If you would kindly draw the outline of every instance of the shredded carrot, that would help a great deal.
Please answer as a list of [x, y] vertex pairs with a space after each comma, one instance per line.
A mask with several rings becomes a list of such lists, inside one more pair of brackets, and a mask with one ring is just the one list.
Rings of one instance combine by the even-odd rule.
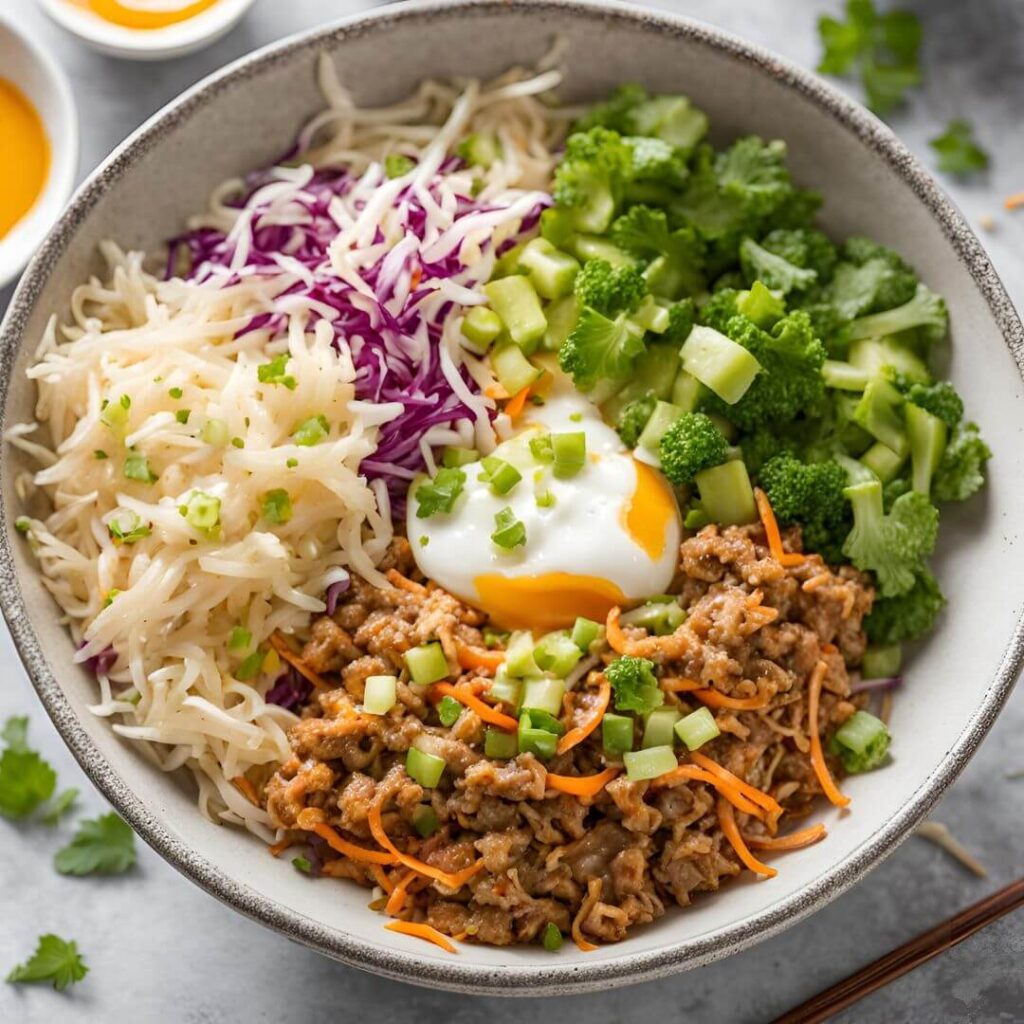
[[449, 953], [457, 953], [456, 947], [438, 930], [427, 924], [397, 920], [384, 925], [384, 929], [422, 939], [432, 943]]
[[663, 788], [679, 780], [684, 779], [703, 782], [714, 785], [717, 780], [710, 773], [694, 765], [682, 764], [675, 769], [651, 780], [648, 787], [653, 790]]
[[484, 390], [485, 397], [495, 400], [499, 400], [506, 399], [510, 397], [507, 391], [496, 382], [487, 386]]
[[765, 820], [766, 815], [765, 811], [742, 794], [734, 785], [704, 769], [689, 764], [685, 764], [651, 781], [650, 786], [651, 790], [662, 788], [682, 779], [704, 783], [713, 787], [737, 809], [761, 820]]
[[824, 653], [832, 655], [839, 653], [838, 648], [834, 644], [826, 642], [827, 643], [821, 644], [821, 649]]
[[819, 661], [813, 671], [809, 682], [808, 703], [810, 747], [810, 758], [812, 767], [825, 794], [834, 805], [841, 807], [849, 805], [851, 799], [840, 791], [833, 780], [825, 759], [820, 738], [818, 718], [821, 689], [823, 681], [828, 671], [828, 665], [823, 661]]
[[409, 885], [419, 876], [417, 872], [410, 869], [392, 889], [385, 908], [386, 912], [391, 916], [397, 916], [404, 906], [408, 893]]
[[613, 651], [620, 655], [624, 653], [628, 642], [620, 626], [621, 609], [616, 606], [609, 611], [606, 621], [606, 638]]
[[808, 828], [779, 837], [751, 836], [743, 838], [749, 847], [771, 851], [786, 851], [800, 849], [813, 844], [826, 837], [827, 833], [826, 827], [820, 823]]
[[315, 686], [327, 689], [333, 688], [330, 683], [313, 670], [308, 667], [292, 650], [286, 639], [282, 634], [276, 632], [269, 637], [271, 644], [281, 657], [305, 678]]
[[602, 672], [596, 703], [588, 719], [581, 725], [568, 730], [561, 738], [557, 747], [557, 753], [562, 754], [576, 746], [590, 735], [597, 727], [601, 721], [610, 701], [611, 689], [609, 682]]
[[1004, 207], [1008, 210], [1013, 210], [1018, 208], [1024, 206], [1024, 192], [1020, 192], [1009, 195], [1004, 201]]
[[724, 797], [720, 797], [717, 806], [719, 822], [722, 828], [723, 833], [732, 846], [740, 860], [747, 868], [757, 873], [770, 877], [777, 875], [776, 869], [766, 865], [753, 856], [743, 839], [736, 824], [733, 807]]
[[391, 568], [386, 573], [386, 577], [392, 585], [398, 589], [420, 596], [427, 593], [427, 589], [424, 585], [409, 579], [395, 569]]
[[370, 870], [380, 888], [389, 894], [393, 892], [395, 888], [394, 884], [380, 865], [374, 863], [370, 865]]
[[697, 751], [690, 753], [691, 759], [706, 770], [729, 784], [738, 790], [752, 802], [777, 817], [783, 812], [783, 808], [774, 798], [746, 782], [710, 758]]
[[783, 567], [801, 564], [805, 559], [803, 555], [795, 553], [786, 553], [783, 548], [781, 536], [773, 510], [766, 494], [759, 488], [755, 488], [755, 497], [759, 514], [766, 533], [769, 549], [774, 559]]
[[588, 893], [574, 919], [571, 926], [571, 935], [579, 949], [583, 952], [589, 952], [600, 948], [595, 944], [590, 942], [583, 937], [581, 926], [593, 907], [601, 898], [603, 887], [603, 880], [599, 878], [590, 878], [588, 882]]
[[336, 830], [326, 823], [319, 823], [314, 826], [312, 830], [329, 844], [331, 848], [355, 861], [381, 865], [391, 865], [397, 863], [397, 858], [392, 855], [366, 849], [348, 841], [341, 837]]
[[552, 789], [572, 795], [583, 797], [594, 797], [611, 781], [619, 774], [619, 768], [609, 767], [596, 774], [588, 776], [567, 776], [548, 773], [546, 779], [547, 786]]
[[471, 709], [484, 721], [506, 731], [518, 731], [519, 724], [517, 720], [495, 709], [476, 696], [471, 685], [465, 683], [454, 685], [444, 682], [433, 684], [431, 694], [437, 693], [443, 696], [450, 695]]
[[416, 266], [410, 275], [410, 291], [414, 291], [417, 287], [422, 279], [422, 273], [423, 275], [422, 267]]
[[660, 687], [663, 691], [673, 693], [699, 691], [705, 689], [705, 685], [699, 681], [683, 677], [664, 677], [659, 680]]
[[259, 805], [259, 798], [254, 786], [248, 778], [243, 775], [239, 775], [230, 780], [248, 801], [258, 807]]
[[506, 652], [502, 650], [493, 651], [480, 649], [469, 645], [456, 642], [458, 664], [464, 669], [481, 669], [496, 670], [505, 660]]
[[736, 698], [721, 694], [716, 690], [709, 688], [692, 690], [692, 695], [709, 707], [737, 710], [756, 710], [766, 707], [769, 702], [766, 698], [760, 695], [748, 698]]
[[281, 853], [295, 844], [295, 840], [290, 838], [286, 838], [274, 844], [273, 844], [268, 847], [269, 851], [274, 858], [279, 857]]
[[368, 822], [375, 841], [386, 850], [400, 863], [418, 873], [439, 881], [453, 890], [459, 890], [470, 877], [479, 872], [483, 866], [483, 859], [478, 859], [472, 866], [455, 873], [446, 872], [400, 851], [388, 837], [383, 827], [380, 802], [375, 800], [368, 812]]
[[508, 401], [503, 410], [513, 421], [517, 419], [522, 412], [524, 408], [531, 389], [529, 384], [518, 392]]

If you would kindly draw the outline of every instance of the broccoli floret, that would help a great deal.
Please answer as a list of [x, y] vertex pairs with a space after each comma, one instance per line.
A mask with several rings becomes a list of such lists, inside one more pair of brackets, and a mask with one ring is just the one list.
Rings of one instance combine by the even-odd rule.
[[887, 756], [891, 737], [884, 723], [875, 716], [862, 710], [854, 713], [832, 736], [829, 745], [830, 752], [841, 759], [846, 773], [853, 774], [874, 770], [883, 764]]
[[618, 133], [598, 126], [587, 131], [574, 134], [568, 138], [564, 155], [554, 174], [554, 197], [558, 206], [571, 210], [576, 227], [582, 231], [601, 234], [606, 231], [614, 217], [632, 170], [632, 152]]
[[627, 84], [618, 88], [607, 101], [594, 107], [576, 123], [575, 130], [584, 130], [597, 126], [613, 129], [623, 135], [656, 137], [678, 148], [689, 150], [706, 134], [708, 121], [706, 115], [691, 104], [688, 98], [678, 95], [664, 95], [649, 97], [644, 88], [636, 84]]
[[688, 169], [685, 151], [657, 138], [645, 136], [634, 136], [623, 139], [630, 152], [631, 157], [630, 180], [636, 183], [664, 185], [674, 189], [680, 187], [687, 176]]
[[884, 511], [882, 484], [877, 480], [848, 487], [844, 493], [852, 504], [854, 525], [843, 546], [843, 552], [856, 567], [875, 572], [879, 594], [883, 597], [897, 596], [911, 589], [917, 575], [924, 569], [924, 561], [934, 549], [938, 526], [938, 512], [926, 496], [918, 492], [906, 493], [896, 499], [888, 513]]
[[688, 298], [675, 303], [669, 307], [669, 324], [663, 335], [664, 341], [680, 344], [684, 342], [689, 335], [696, 320], [696, 307], [694, 301]]
[[575, 326], [559, 350], [559, 363], [563, 371], [571, 375], [577, 387], [585, 391], [593, 387], [599, 380], [620, 378], [628, 373], [635, 360], [644, 350], [643, 329], [631, 322], [624, 313], [612, 320], [591, 308], [584, 307]]
[[[752, 353], [762, 368], [742, 398], [732, 406], [713, 394], [708, 397], [708, 408], [720, 414], [744, 430], [751, 430], [761, 425], [787, 423], [802, 413], [812, 413], [821, 406], [825, 392], [821, 369], [826, 357], [825, 349], [813, 333], [810, 320], [804, 312], [797, 310], [782, 318], [768, 331], [762, 330], [746, 317], [734, 316], [718, 329]], [[703, 311], [706, 322], [715, 298]]]
[[964, 411], [963, 402], [949, 381], [942, 381], [927, 385], [919, 383], [909, 383], [902, 380], [895, 385], [905, 394], [907, 401], [944, 421], [951, 429], [955, 429], [961, 421]]
[[739, 315], [737, 303], [742, 291], [734, 288], [724, 288], [715, 291], [707, 301], [700, 307], [699, 318], [700, 323], [712, 327], [722, 333], [726, 333], [729, 322]]
[[918, 283], [917, 276], [898, 254], [867, 239], [853, 238], [847, 241], [842, 250], [842, 260], [835, 268], [832, 281], [821, 297], [823, 301], [835, 306], [842, 318], [849, 319], [899, 306], [912, 298]]
[[969, 422], [957, 428], [952, 435], [933, 478], [932, 493], [936, 501], [961, 501], [967, 499], [982, 487], [985, 481], [985, 465], [992, 456], [991, 450], [981, 437], [976, 423]]
[[759, 280], [768, 288], [784, 294], [805, 291], [817, 282], [817, 274], [815, 270], [800, 268], [757, 244], [752, 238], [745, 238], [741, 244], [739, 252], [741, 265], [747, 283], [751, 284]]
[[615, 267], [603, 259], [594, 259], [586, 262], [576, 276], [573, 289], [581, 304], [608, 316], [613, 316], [621, 312], [633, 312], [647, 293], [646, 283], [639, 268], [630, 265]]
[[634, 448], [654, 409], [657, 399], [653, 392], [649, 392], [642, 397], [629, 402], [622, 410], [618, 417], [616, 428], [624, 444], [629, 448]]
[[623, 249], [650, 264], [646, 272], [646, 278], [652, 291], [668, 298], [675, 298], [682, 292], [694, 294], [704, 291], [706, 284], [701, 269], [705, 253], [705, 245], [694, 229], [688, 225], [670, 232], [666, 215], [663, 211], [640, 204], [632, 207], [612, 224], [611, 234], [613, 241]]
[[898, 477], [883, 485], [883, 506], [884, 510], [887, 514], [891, 511], [893, 503], [901, 496], [910, 492], [913, 490], [912, 483], [908, 478]]
[[644, 714], [663, 704], [664, 697], [653, 671], [654, 667], [653, 663], [647, 659], [624, 655], [611, 662], [604, 671], [612, 689], [616, 709], [622, 711], [633, 711]]
[[874, 645], [887, 645], [907, 642], [921, 637], [931, 630], [936, 619], [945, 606], [946, 601], [934, 577], [927, 569], [923, 569], [917, 576], [911, 589], [899, 596], [876, 599], [871, 612], [864, 620], [864, 628], [870, 642]]
[[837, 249], [823, 232], [811, 228], [773, 230], [760, 241], [760, 246], [795, 266], [816, 271], [818, 284], [825, 284], [832, 278], [838, 259]]
[[912, 298], [902, 305], [855, 319], [849, 327], [849, 336], [851, 340], [862, 338], [876, 338], [916, 329], [917, 337], [928, 344], [941, 341], [947, 333], [948, 317], [944, 299], [924, 285], [919, 283]]
[[842, 544], [850, 529], [851, 521], [849, 505], [843, 493], [847, 485], [847, 472], [834, 460], [807, 464], [789, 454], [776, 455], [765, 463], [760, 472], [760, 481], [780, 524], [801, 524], [804, 550], [819, 552], [828, 563], [835, 564], [842, 561]]
[[740, 442], [743, 458], [752, 476], [757, 477], [765, 463], [777, 456], [796, 454], [797, 448], [795, 441], [766, 427], [760, 427], [743, 437]]
[[715, 163], [716, 174], [724, 192], [739, 197], [764, 210], [772, 210], [791, 192], [792, 186], [786, 162], [787, 150], [786, 145], [781, 139], [767, 142], [756, 136], [747, 136], [736, 141], [727, 149], [718, 154]]
[[702, 413], [683, 413], [662, 436], [659, 447], [661, 468], [667, 478], [676, 486], [681, 486], [692, 481], [695, 475], [703, 470], [724, 462], [728, 454], [728, 441], [710, 418]]
[[642, 86], [636, 83], [628, 83], [620, 86], [612, 93], [609, 99], [590, 108], [576, 123], [573, 130], [578, 133], [596, 127], [604, 127], [624, 135], [630, 134], [635, 130], [631, 117], [633, 110], [648, 99], [648, 94]]

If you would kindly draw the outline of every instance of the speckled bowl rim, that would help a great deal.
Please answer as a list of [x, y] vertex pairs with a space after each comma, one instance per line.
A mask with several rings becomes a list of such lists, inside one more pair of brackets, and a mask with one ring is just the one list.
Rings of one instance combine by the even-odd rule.
[[[7, 528], [0, 532], [0, 605], [30, 678], [55, 725], [87, 775], [148, 844], [189, 879], [240, 912], [330, 957], [390, 978], [464, 993], [526, 995], [572, 994], [651, 980], [725, 957], [783, 930], [845, 891], [895, 849], [956, 778], [989, 730], [1012, 688], [1024, 658], [1024, 619], [1018, 620], [997, 671], [977, 709], [937, 769], [917, 789], [905, 806], [859, 847], [806, 888], [731, 926], [656, 950], [588, 963], [491, 967], [431, 959], [381, 948], [372, 942], [322, 926], [228, 876], [174, 836], [147, 809], [92, 743], [54, 676], [25, 608], [12, 557], [8, 512], [0, 508]], [[430, 22], [435, 16], [463, 18], [505, 12], [549, 11], [616, 26], [644, 27], [698, 44], [759, 69], [825, 111], [888, 163], [930, 211], [986, 301], [1024, 378], [1024, 329], [987, 255], [960, 213], [917, 160], [884, 124], [820, 79], [759, 48], [712, 27], [670, 14], [604, 3], [573, 0], [451, 0], [442, 5], [415, 2], [362, 14], [280, 41], [236, 61], [191, 88], [134, 132], [83, 184], [25, 272], [0, 330], [0, 407], [5, 408], [12, 372], [25, 325], [60, 255], [72, 242], [86, 215], [150, 147], [225, 90], [309, 48], [384, 33], [396, 25]]]

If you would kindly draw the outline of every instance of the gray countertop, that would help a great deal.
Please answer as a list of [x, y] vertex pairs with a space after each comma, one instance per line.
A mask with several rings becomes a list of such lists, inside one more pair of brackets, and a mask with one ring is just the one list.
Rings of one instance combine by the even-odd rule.
[[[1024, 767], [1024, 693], [1017, 692], [979, 753], [933, 814], [981, 857], [990, 877], [977, 879], [933, 845], [914, 837], [855, 888], [799, 926], [726, 961], [641, 987], [525, 1005], [414, 989], [333, 963], [244, 919], [189, 884], [147, 848], [141, 847], [138, 867], [126, 876], [96, 880], [63, 878], [52, 870], [49, 860], [74, 827], [0, 825], [0, 975], [31, 953], [38, 933], [52, 931], [78, 940], [92, 973], [64, 996], [40, 986], [0, 986], [0, 1020], [7, 1022], [186, 1022], [190, 1024], [330, 1021], [371, 1007], [379, 1024], [444, 1021], [450, 1024], [555, 1013], [567, 1024], [638, 1021], [763, 1022], [1013, 879], [1024, 868], [1024, 781], [1008, 778]], [[946, 183], [973, 225], [991, 214], [996, 228], [979, 232], [1018, 307], [1024, 308], [1024, 213], [1003, 213], [1000, 198], [1024, 187], [1024, 6], [1014, 0], [904, 0], [924, 16], [928, 83], [891, 125], [930, 164], [926, 141], [953, 116], [969, 116], [993, 158], [992, 170], [967, 184]], [[72, 79], [82, 123], [82, 173], [94, 165], [133, 128], [187, 86], [235, 57], [282, 36], [371, 5], [359, 0], [260, 0], [243, 24], [216, 46], [190, 57], [157, 65], [124, 63], [87, 52], [46, 20], [32, 0], [3, 0], [18, 21], [55, 54]], [[911, 1022], [1024, 1022], [1024, 912], [1008, 917], [836, 1018], [868, 1024]], [[833, 0], [669, 0], [660, 5], [718, 25], [811, 67], [817, 58], [815, 16], [841, 5]], [[32, 738], [59, 771], [61, 786], [78, 785], [82, 813], [100, 814], [105, 804], [74, 763], [36, 701], [4, 627], [0, 626], [0, 716], [30, 714]], [[11, 293], [0, 290], [0, 312]]]

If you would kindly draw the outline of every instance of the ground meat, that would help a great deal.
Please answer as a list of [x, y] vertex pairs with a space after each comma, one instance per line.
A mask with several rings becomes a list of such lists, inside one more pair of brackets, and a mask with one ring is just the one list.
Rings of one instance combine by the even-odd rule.
[[[437, 715], [438, 691], [410, 681], [402, 656], [409, 647], [437, 639], [443, 646], [454, 683], [475, 686], [493, 670], [459, 670], [463, 647], [483, 648], [483, 616], [417, 575], [407, 542], [399, 537], [381, 563], [391, 585], [377, 588], [355, 577], [334, 615], [314, 622], [302, 652], [303, 661], [332, 685], [313, 694], [289, 735], [293, 754], [260, 791], [272, 824], [307, 842], [305, 829], [325, 823], [352, 844], [378, 851], [370, 825], [371, 808], [380, 808], [383, 830], [404, 853], [448, 874], [479, 866], [457, 890], [431, 875], [415, 879], [398, 914], [408, 920], [425, 921], [447, 935], [497, 945], [536, 941], [550, 923], [565, 933], [574, 925], [593, 941], [614, 942], [664, 914], [666, 904], [686, 905], [745, 869], [718, 824], [718, 791], [703, 781], [678, 777], [660, 784], [632, 781], [621, 773], [593, 797], [575, 797], [550, 784], [549, 774], [589, 776], [611, 763], [601, 744], [601, 729], [546, 764], [529, 752], [505, 761], [484, 756], [488, 724], [469, 706], [446, 728]], [[819, 730], [827, 735], [865, 700], [851, 697], [847, 666], [857, 666], [866, 646], [862, 625], [874, 596], [863, 575], [848, 566], [832, 571], [815, 555], [784, 569], [771, 557], [761, 526], [709, 528], [683, 541], [673, 589], [688, 616], [670, 636], [655, 636], [635, 627], [621, 629], [630, 653], [651, 658], [662, 678], [695, 680], [727, 700], [754, 702], [754, 709], [725, 705], [713, 711], [721, 734], [701, 749], [711, 760], [779, 801], [786, 814], [803, 815], [822, 790], [808, 757], [807, 687], [812, 673], [823, 660], [827, 667], [820, 699]], [[316, 838], [325, 874], [372, 886], [404, 877], [404, 865], [376, 865], [338, 853]], [[397, 703], [386, 715], [369, 715], [359, 709], [368, 675], [397, 675]], [[598, 700], [601, 664], [578, 684], [563, 716], [568, 727], [583, 725]], [[426, 789], [408, 776], [405, 763], [412, 746], [446, 763], [437, 786]], [[701, 706], [691, 692], [667, 686], [666, 702], [684, 714]], [[770, 826], [738, 809], [735, 817], [742, 832], [763, 834]], [[800, 550], [798, 529], [783, 536], [788, 550]], [[428, 808], [437, 817], [437, 828], [420, 830]]]

